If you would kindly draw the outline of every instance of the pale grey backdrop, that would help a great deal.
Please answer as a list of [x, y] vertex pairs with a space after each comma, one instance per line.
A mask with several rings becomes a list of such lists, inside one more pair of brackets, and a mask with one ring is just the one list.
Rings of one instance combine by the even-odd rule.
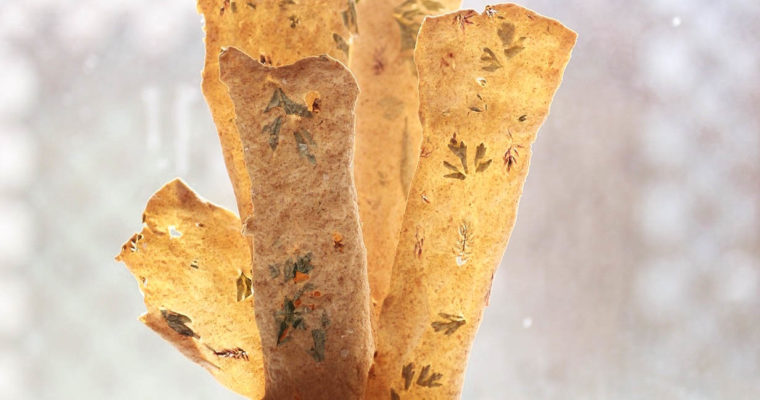
[[[494, 284], [491, 302], [473, 351], [463, 398], [473, 399], [760, 399], [760, 157], [760, 3], [756, 0], [549, 1], [529, 0], [521, 4], [558, 19], [579, 33], [578, 43], [548, 121], [540, 132], [515, 231]], [[144, 310], [137, 286], [124, 267], [112, 260], [123, 241], [140, 228], [140, 215], [149, 194], [177, 175], [209, 199], [232, 209], [234, 203], [211, 118], [198, 88], [203, 57], [201, 22], [192, 0], [70, 1], [0, 1], [0, 399], [237, 399], [135, 319]], [[483, 2], [467, 1], [466, 5], [481, 10]]]

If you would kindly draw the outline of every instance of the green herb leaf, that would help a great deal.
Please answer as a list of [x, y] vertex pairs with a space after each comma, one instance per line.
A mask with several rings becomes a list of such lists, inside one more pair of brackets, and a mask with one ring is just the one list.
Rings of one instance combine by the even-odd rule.
[[282, 116], [278, 116], [275, 120], [264, 126], [262, 130], [263, 133], [269, 133], [269, 145], [272, 150], [275, 150], [278, 145], [279, 139], [279, 134], [282, 123]]
[[285, 111], [286, 115], [298, 115], [307, 118], [311, 118], [312, 114], [305, 105], [296, 103], [285, 95], [281, 88], [276, 88], [267, 106], [264, 111], [267, 112], [273, 108], [280, 107]]
[[326, 339], [326, 332], [321, 329], [312, 329], [313, 346], [309, 351], [313, 358], [318, 362], [324, 361], [325, 354], [324, 356], [325, 348], [324, 350]]
[[455, 315], [443, 313], [439, 313], [439, 316], [445, 320], [441, 321], [437, 321], [432, 323], [431, 325], [435, 332], [445, 331], [444, 334], [448, 336], [454, 333], [458, 329], [466, 323], [464, 317], [460, 315]]
[[404, 379], [404, 389], [407, 390], [410, 388], [413, 381], [414, 375], [415, 374], [414, 367], [415, 369], [414, 363], [409, 363], [405, 365], [404, 365], [402, 369], [402, 376]]
[[294, 134], [297, 145], [297, 149], [300, 155], [308, 160], [312, 164], [316, 164], [316, 159], [314, 155], [310, 152], [310, 146], [316, 145], [310, 133], [304, 129], [300, 129], [302, 130], [295, 131]]
[[185, 324], [192, 323], [191, 319], [185, 315], [168, 310], [161, 310], [162, 316], [167, 323], [169, 327], [179, 334], [184, 336], [193, 337], [199, 339], [200, 337], [196, 334]]

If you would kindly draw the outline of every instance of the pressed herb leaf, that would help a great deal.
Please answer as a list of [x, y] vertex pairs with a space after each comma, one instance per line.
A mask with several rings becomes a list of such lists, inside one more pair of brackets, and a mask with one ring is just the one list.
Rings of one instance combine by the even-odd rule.
[[311, 331], [313, 340], [313, 346], [310, 350], [310, 353], [314, 359], [318, 362], [323, 361], [325, 356], [324, 354], [324, 350], [326, 339], [326, 332], [321, 329], [315, 329]]
[[491, 164], [493, 160], [491, 159], [490, 159], [487, 161], [479, 163], [476, 169], [476, 172], [482, 172], [486, 170]]
[[463, 141], [457, 142], [454, 137], [448, 145], [448, 148], [459, 158], [464, 169], [464, 173], [466, 174], [468, 173], [467, 160], [467, 147]]
[[497, 34], [502, 42], [504, 47], [510, 46], [514, 38], [515, 29], [515, 25], [509, 22], [504, 22], [498, 27]]
[[404, 365], [402, 369], [402, 373], [401, 374], [404, 380], [404, 389], [407, 390], [411, 387], [413, 380], [415, 372], [415, 368], [414, 363], [409, 363]]
[[442, 374], [434, 372], [432, 374], [430, 373], [431, 365], [426, 365], [421, 371], [416, 382], [420, 386], [427, 387], [431, 387], [442, 386], [438, 381], [442, 376]]
[[299, 104], [287, 97], [281, 88], [276, 88], [264, 112], [267, 112], [276, 107], [280, 107], [285, 111], [286, 115], [298, 115], [307, 118], [311, 118], [312, 116], [306, 105]]
[[349, 51], [349, 46], [348, 44], [343, 37], [336, 33], [333, 33], [333, 39], [336, 44], [336, 47], [347, 55], [348, 55]]
[[391, 388], [390, 391], [390, 396], [391, 400], [400, 400], [400, 396], [396, 393], [394, 389]]
[[502, 65], [496, 56], [490, 48], [484, 47], [483, 49], [483, 53], [480, 58], [481, 62], [485, 64], [482, 69], [486, 71], [492, 72], [502, 67]]
[[198, 339], [201, 337], [194, 333], [192, 329], [187, 326], [188, 323], [192, 323], [191, 319], [185, 315], [168, 310], [161, 310], [161, 314], [164, 319], [167, 323], [170, 328], [181, 335], [191, 337]]
[[315, 144], [312, 138], [310, 133], [304, 129], [300, 129], [302, 130], [295, 131], [294, 134], [297, 146], [297, 149], [300, 155], [308, 160], [312, 164], [316, 164], [316, 159], [314, 155], [310, 152], [310, 146]]
[[446, 336], [450, 335], [454, 333], [459, 327], [463, 326], [466, 322], [463, 316], [459, 315], [455, 315], [443, 313], [439, 313], [439, 316], [445, 320], [441, 321], [434, 321], [431, 325], [435, 332], [443, 331]]

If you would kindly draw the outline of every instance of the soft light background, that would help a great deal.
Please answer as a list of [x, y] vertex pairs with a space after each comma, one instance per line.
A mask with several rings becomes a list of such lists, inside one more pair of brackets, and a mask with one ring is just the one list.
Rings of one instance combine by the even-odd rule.
[[[540, 133], [517, 224], [493, 288], [490, 305], [472, 353], [463, 399], [760, 399], [760, 220], [760, 3], [756, 0], [549, 1], [531, 0], [521, 4], [558, 19], [579, 33], [579, 40], [548, 120]], [[135, 320], [144, 309], [136, 283], [123, 266], [111, 260], [125, 240], [140, 227], [140, 216], [149, 194], [177, 175], [209, 199], [232, 209], [234, 202], [212, 121], [199, 89], [203, 53], [201, 23], [192, 0], [70, 1], [0, 1], [0, 399], [237, 399], [200, 368]], [[466, 0], [465, 5], [481, 10], [485, 3]]]

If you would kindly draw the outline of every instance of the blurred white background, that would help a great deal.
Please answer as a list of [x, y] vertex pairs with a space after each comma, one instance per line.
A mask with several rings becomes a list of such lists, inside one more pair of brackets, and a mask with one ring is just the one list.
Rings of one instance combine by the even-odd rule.
[[[540, 132], [515, 231], [494, 284], [490, 304], [472, 354], [463, 399], [759, 399], [760, 391], [760, 7], [758, 0], [525, 1], [520, 4], [558, 19], [579, 33], [578, 43], [548, 120]], [[199, 88], [203, 54], [201, 22], [193, 0], [67, 1], [0, 1], [0, 399], [239, 399], [135, 319], [144, 309], [136, 283], [124, 267], [112, 260], [123, 242], [140, 229], [140, 215], [148, 197], [164, 183], [178, 175], [211, 201], [235, 209], [213, 122]], [[482, 10], [483, 1], [465, 1], [464, 6]]]

